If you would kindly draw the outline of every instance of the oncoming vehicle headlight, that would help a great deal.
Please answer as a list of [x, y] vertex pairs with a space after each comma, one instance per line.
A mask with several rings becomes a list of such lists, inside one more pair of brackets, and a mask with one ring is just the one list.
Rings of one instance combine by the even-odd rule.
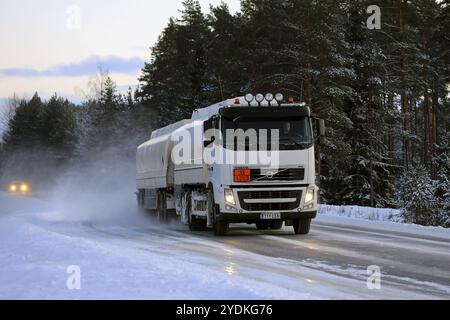
[[309, 187], [307, 190], [305, 198], [305, 205], [307, 205], [313, 202], [315, 197], [315, 188], [313, 187]]
[[28, 192], [29, 188], [27, 184], [21, 184], [20, 189], [21, 192]]
[[236, 204], [235, 200], [234, 195], [231, 189], [224, 189], [224, 199], [226, 204], [233, 206], [237, 205]]
[[9, 191], [12, 192], [16, 192], [17, 190], [17, 186], [15, 184], [11, 184], [9, 187]]

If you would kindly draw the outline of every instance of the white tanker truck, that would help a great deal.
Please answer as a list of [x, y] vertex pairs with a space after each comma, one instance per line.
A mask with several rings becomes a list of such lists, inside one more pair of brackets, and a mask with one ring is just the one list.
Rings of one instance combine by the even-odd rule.
[[[137, 202], [140, 207], [154, 212], [161, 221], [166, 221], [172, 216], [177, 217], [194, 231], [201, 231], [211, 227], [216, 235], [226, 235], [230, 223], [243, 223], [256, 224], [258, 229], [280, 229], [283, 225], [292, 226], [296, 234], [308, 234], [312, 218], [316, 218], [318, 193], [315, 171], [314, 144], [321, 141], [325, 131], [323, 120], [312, 118], [310, 109], [303, 103], [296, 103], [290, 97], [286, 103], [281, 94], [254, 95], [248, 94], [244, 97], [227, 100], [193, 112], [191, 119], [183, 120], [153, 132], [150, 140], [139, 146], [137, 150]], [[312, 128], [312, 119], [316, 120], [315, 135]]]

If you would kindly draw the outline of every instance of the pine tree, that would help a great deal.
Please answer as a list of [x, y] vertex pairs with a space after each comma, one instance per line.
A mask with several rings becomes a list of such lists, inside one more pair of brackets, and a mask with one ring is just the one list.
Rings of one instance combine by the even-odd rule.
[[76, 141], [76, 122], [74, 110], [75, 107], [66, 99], [59, 97], [55, 94], [51, 98], [45, 105], [42, 116], [43, 134], [41, 143], [43, 147], [46, 146], [47, 152], [48, 155], [59, 161], [69, 159], [72, 155], [75, 148]]
[[208, 89], [207, 82], [207, 47], [210, 31], [198, 1], [188, 0], [183, 3], [183, 8], [180, 19], [171, 19], [153, 49], [151, 62], [145, 65], [142, 75], [139, 79], [141, 83], [140, 96], [147, 107], [156, 111], [157, 116], [156, 125], [161, 126], [190, 116], [193, 110], [205, 104]]
[[103, 106], [106, 110], [111, 109], [115, 109], [122, 102], [120, 94], [118, 94], [117, 90], [117, 86], [113, 80], [111, 79], [109, 75], [108, 75], [102, 87], [102, 88], [99, 101]]
[[436, 183], [436, 188], [435, 195], [438, 201], [438, 210], [436, 220], [437, 220], [436, 224], [448, 227], [450, 227], [450, 132], [449, 131], [445, 137], [442, 140], [441, 144], [436, 148], [436, 154], [432, 161], [432, 165], [435, 170], [437, 178]]
[[223, 3], [217, 7], [211, 7], [211, 12], [207, 17], [209, 26], [211, 30], [211, 34], [208, 40], [207, 49], [207, 64], [208, 68], [207, 77], [207, 100], [214, 102], [221, 101], [233, 97], [241, 96], [245, 93], [250, 92], [249, 88], [250, 70], [247, 68], [248, 64], [246, 60], [246, 50], [248, 43], [245, 39], [244, 22], [240, 15], [232, 15], [227, 5]]
[[350, 174], [346, 178], [347, 186], [343, 189], [345, 202], [361, 205], [376, 207], [383, 207], [390, 204], [391, 199], [393, 199], [393, 173], [387, 146], [385, 142], [387, 123], [387, 111], [383, 102], [383, 80], [382, 76], [385, 72], [384, 67], [386, 59], [380, 46], [376, 41], [378, 31], [370, 30], [362, 22], [366, 17], [366, 8], [370, 5], [370, 1], [350, 2], [347, 8], [349, 14], [345, 30], [349, 54], [349, 69], [353, 72], [354, 76], [346, 81], [347, 85], [354, 89], [352, 96], [344, 100], [346, 113], [351, 122], [351, 126], [346, 130], [347, 139], [351, 144], [351, 166], [348, 170]]
[[126, 95], [123, 100], [126, 101], [127, 107], [130, 109], [134, 107], [135, 103], [133, 96], [133, 95], [131, 87], [129, 87], [127, 91]]
[[16, 111], [9, 124], [5, 137], [5, 148], [14, 151], [15, 149], [26, 148], [34, 148], [40, 144], [43, 130], [42, 122], [43, 108], [43, 104], [38, 94], [35, 93], [29, 102], [22, 101]]
[[411, 167], [404, 172], [398, 182], [398, 199], [400, 207], [403, 208], [403, 216], [407, 222], [425, 225], [434, 225], [436, 221], [436, 214], [437, 202], [435, 195], [436, 185], [432, 180], [427, 170], [423, 165]]

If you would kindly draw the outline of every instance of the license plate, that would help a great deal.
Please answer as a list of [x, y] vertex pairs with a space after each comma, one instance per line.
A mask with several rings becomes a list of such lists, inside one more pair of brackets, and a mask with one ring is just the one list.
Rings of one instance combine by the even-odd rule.
[[260, 215], [260, 219], [263, 220], [274, 220], [281, 219], [281, 213], [261, 213]]

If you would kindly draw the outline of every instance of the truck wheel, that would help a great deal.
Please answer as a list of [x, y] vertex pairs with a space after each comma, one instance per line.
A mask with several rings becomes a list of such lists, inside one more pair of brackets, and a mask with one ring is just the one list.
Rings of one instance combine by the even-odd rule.
[[195, 216], [190, 215], [189, 218], [189, 229], [192, 231], [204, 231], [206, 228], [206, 220], [200, 219]]
[[220, 221], [215, 218], [214, 221], [214, 227], [213, 225], [214, 234], [217, 236], [223, 236], [227, 234], [229, 227], [229, 223], [222, 221]]
[[204, 231], [206, 228], [206, 220], [200, 219], [195, 216], [192, 215], [192, 202], [191, 204], [192, 198], [190, 192], [187, 196], [188, 198], [186, 202], [188, 213], [188, 219], [189, 229], [192, 231]]
[[209, 210], [212, 210], [213, 224], [213, 229], [214, 235], [219, 236], [223, 236], [224, 234], [225, 236], [228, 231], [229, 227], [229, 223], [227, 222], [218, 220], [218, 216], [220, 212], [220, 208], [215, 204], [214, 196], [214, 192], [210, 189], [208, 194], [209, 206]]
[[273, 221], [275, 222], [270, 222], [270, 229], [273, 230], [280, 230], [283, 226], [283, 221]]
[[310, 229], [311, 221], [311, 219], [297, 219], [293, 221], [293, 225], [295, 234], [300, 234], [304, 235], [309, 233]]

